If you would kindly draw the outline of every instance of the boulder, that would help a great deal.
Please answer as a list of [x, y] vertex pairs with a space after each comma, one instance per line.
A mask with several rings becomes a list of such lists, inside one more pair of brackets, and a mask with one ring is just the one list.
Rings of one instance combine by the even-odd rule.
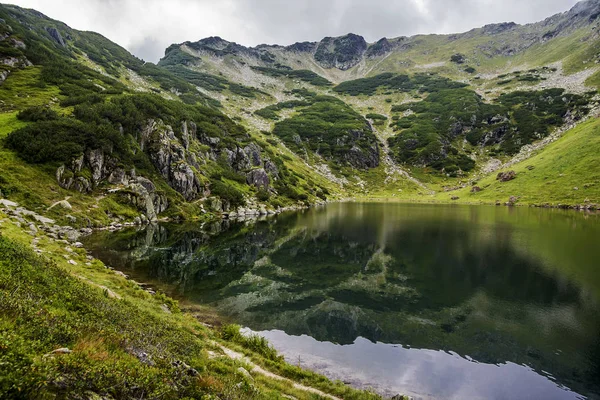
[[143, 177], [137, 177], [136, 179], [131, 181], [127, 187], [129, 191], [127, 196], [130, 203], [145, 213], [148, 220], [152, 221], [157, 219], [158, 214], [164, 211], [168, 208], [168, 200], [165, 195], [157, 193], [156, 188], [152, 181]]
[[56, 205], [61, 207], [62, 208], [68, 210], [72, 210], [72, 207], [70, 203], [66, 200], [61, 200], [63, 201], [59, 201]]
[[251, 143], [245, 147], [243, 148], [244, 152], [249, 159], [252, 166], [257, 167], [262, 165], [261, 152], [261, 150], [259, 146], [255, 143]]
[[512, 180], [516, 178], [516, 172], [511, 170], [511, 171], [502, 172], [498, 173], [496, 180], [498, 180], [502, 182], [506, 182]]
[[268, 189], [270, 183], [270, 179], [266, 171], [262, 168], [258, 168], [250, 171], [246, 174], [248, 184], [260, 188]]
[[473, 186], [471, 189], [471, 193], [477, 193], [482, 191], [482, 189], [478, 186]]

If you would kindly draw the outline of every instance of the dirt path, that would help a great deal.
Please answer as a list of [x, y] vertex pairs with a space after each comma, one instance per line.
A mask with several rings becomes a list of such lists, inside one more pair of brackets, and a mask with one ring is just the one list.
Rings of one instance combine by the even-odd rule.
[[312, 393], [331, 400], [344, 400], [340, 398], [326, 393], [314, 388], [297, 383], [289, 379], [268, 371], [251, 361], [249, 358], [242, 354], [228, 348], [214, 341], [213, 344], [222, 350], [226, 356], [234, 360], [242, 361], [243, 362], [251, 367], [253, 372], [260, 374], [269, 378], [287, 382], [296, 389]]

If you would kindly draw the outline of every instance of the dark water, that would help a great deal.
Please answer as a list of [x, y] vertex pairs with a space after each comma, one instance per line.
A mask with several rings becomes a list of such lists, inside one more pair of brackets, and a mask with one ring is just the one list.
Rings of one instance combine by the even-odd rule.
[[402, 393], [419, 398], [484, 399], [549, 399], [600, 398], [600, 216], [557, 210], [497, 207], [346, 203], [277, 217], [257, 222], [221, 222], [203, 227], [166, 225], [115, 234], [99, 233], [88, 240], [96, 256], [140, 281], [150, 282], [180, 299], [214, 306], [220, 314], [270, 339], [289, 361], [361, 387], [371, 387], [386, 395]]

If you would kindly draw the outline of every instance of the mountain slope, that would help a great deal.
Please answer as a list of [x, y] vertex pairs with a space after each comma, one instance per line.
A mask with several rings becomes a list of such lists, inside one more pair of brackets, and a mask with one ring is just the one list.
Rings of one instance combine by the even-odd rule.
[[[0, 89], [0, 108], [3, 112], [2, 151], [7, 161], [16, 153], [24, 175], [35, 177], [35, 183], [15, 179], [14, 163], [5, 165], [0, 170], [0, 192], [29, 206], [49, 208], [56, 202], [73, 197], [75, 209], [71, 213], [79, 225], [105, 224], [111, 222], [156, 219], [160, 214], [181, 218], [197, 218], [206, 213], [224, 213], [248, 206], [259, 212], [320, 201], [337, 188], [321, 176], [311, 177], [297, 165], [297, 158], [292, 154], [286, 156], [273, 145], [254, 137], [251, 132], [219, 111], [220, 102], [203, 94], [197, 81], [210, 86], [211, 90], [248, 99], [271, 98], [269, 94], [208, 74], [194, 74], [190, 83], [169, 70], [139, 60], [122, 48], [95, 33], [76, 31], [35, 11], [11, 6], [0, 6], [0, 19], [3, 71]], [[51, 208], [50, 214], [59, 218], [66, 218], [60, 208]]]
[[[70, 212], [80, 226], [169, 217], [195, 218], [212, 213], [268, 212], [315, 203], [328, 198], [366, 196], [418, 199], [427, 194], [463, 187], [507, 161], [525, 146], [542, 144], [557, 129], [576, 124], [598, 105], [597, 91], [585, 84], [597, 82], [599, 0], [591, 0], [541, 22], [522, 26], [510, 23], [490, 25], [461, 34], [382, 39], [372, 45], [353, 34], [314, 43], [304, 42], [285, 47], [265, 45], [249, 48], [216, 37], [170, 46], [158, 65], [145, 63], [97, 33], [76, 31], [35, 11], [11, 6], [0, 6], [2, 58], [0, 96], [3, 122], [1, 151], [6, 164], [0, 175], [1, 193], [32, 207], [47, 208], [53, 217], [66, 218], [62, 209], [50, 206], [68, 198], [76, 208]], [[588, 183], [594, 183], [593, 166]]]
[[[250, 48], [215, 37], [169, 46], [159, 65], [192, 73], [219, 73], [226, 79], [255, 87], [271, 95], [271, 100], [246, 102], [237, 96], [222, 101], [227, 114], [240, 117], [243, 124], [267, 136], [274, 135], [311, 164], [319, 163], [304, 148], [321, 150], [299, 135], [291, 142], [292, 133], [281, 138], [282, 127], [291, 126], [306, 113], [308, 104], [302, 94], [307, 92], [335, 97], [349, 108], [366, 117], [379, 141], [381, 169], [364, 180], [351, 172], [330, 164], [334, 177], [344, 183], [348, 192], [367, 194], [371, 191], [403, 197], [460, 186], [488, 171], [491, 165], [502, 165], [523, 147], [544, 139], [554, 131], [582, 120], [598, 103], [600, 44], [599, 28], [600, 0], [587, 0], [579, 3], [570, 10], [537, 23], [522, 25], [512, 23], [492, 24], [460, 34], [446, 35], [423, 35], [391, 39], [383, 38], [372, 45], [356, 34], [314, 42], [301, 42], [290, 46], [262, 45]], [[421, 181], [400, 196], [394, 188], [383, 188], [381, 183], [416, 178]], [[343, 146], [321, 139], [318, 146], [327, 145], [325, 152], [344, 152]], [[312, 136], [319, 137], [319, 125], [306, 124], [308, 130], [316, 130]], [[324, 116], [314, 116], [321, 124], [326, 122]]]

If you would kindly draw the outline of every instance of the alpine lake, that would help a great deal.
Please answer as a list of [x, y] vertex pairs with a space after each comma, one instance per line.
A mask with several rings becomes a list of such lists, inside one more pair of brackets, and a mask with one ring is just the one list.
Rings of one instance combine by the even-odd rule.
[[214, 310], [224, 321], [240, 324], [246, 332], [264, 336], [290, 362], [361, 388], [371, 388], [386, 397], [401, 393], [419, 399], [600, 399], [600, 214], [538, 208], [384, 203], [332, 203], [322, 207], [249, 221], [224, 220], [200, 226], [175, 224], [156, 225], [117, 232], [99, 232], [87, 238], [86, 247], [108, 265], [187, 304], [201, 304]]

